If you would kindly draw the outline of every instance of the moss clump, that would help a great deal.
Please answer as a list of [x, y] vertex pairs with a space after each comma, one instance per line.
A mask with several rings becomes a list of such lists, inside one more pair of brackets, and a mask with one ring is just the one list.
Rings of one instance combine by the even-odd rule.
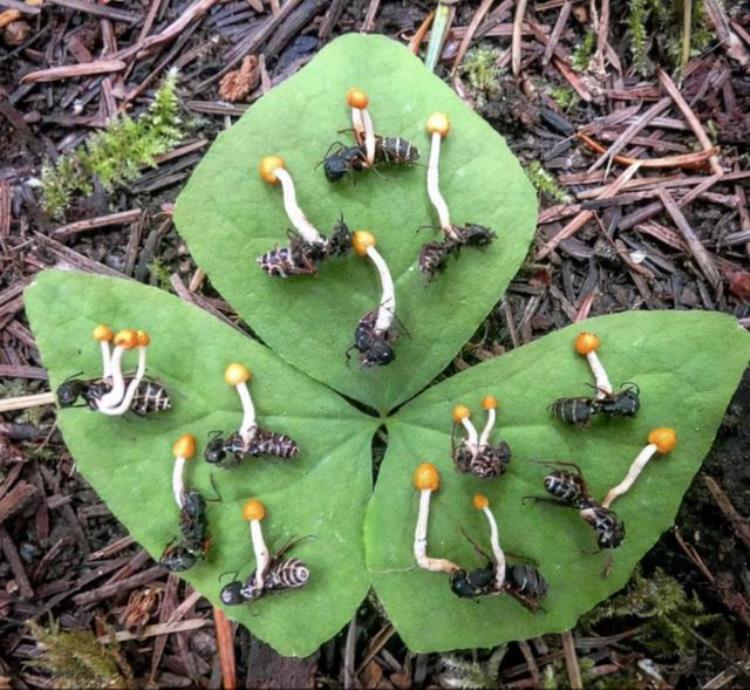
[[176, 93], [177, 73], [173, 69], [156, 92], [154, 100], [146, 113], [135, 120], [126, 115], [116, 118], [102, 131], [91, 136], [86, 144], [59, 158], [56, 163], [46, 162], [42, 170], [42, 181], [45, 210], [54, 217], [62, 217], [73, 196], [77, 194], [88, 195], [93, 191], [93, 178], [98, 178], [105, 189], [110, 190], [117, 185], [137, 178], [142, 167], [155, 165], [155, 157], [170, 150], [183, 136], [179, 101]]
[[553, 176], [537, 161], [532, 161], [526, 168], [527, 174], [534, 187], [540, 192], [561, 203], [566, 203], [570, 201], [570, 196], [557, 182]]
[[626, 592], [612, 598], [583, 618], [584, 625], [593, 625], [605, 619], [633, 617], [642, 621], [637, 639], [646, 644], [654, 655], [672, 656], [677, 652], [688, 654], [694, 653], [697, 641], [693, 630], [719, 619], [719, 615], [705, 614], [703, 605], [696, 595], [688, 596], [678, 581], [664, 572], [661, 568], [656, 568], [654, 574], [649, 578], [644, 577], [640, 570], [636, 572]]
[[567, 111], [579, 102], [579, 95], [570, 87], [566, 86], [560, 86], [552, 89], [549, 94], [561, 110]]
[[497, 64], [502, 54], [499, 50], [483, 45], [481, 45], [467, 52], [462, 64], [461, 73], [468, 83], [478, 107], [482, 108], [486, 103], [499, 97], [502, 91], [500, 80], [501, 71]]
[[581, 72], [587, 69], [596, 45], [596, 35], [591, 31], [587, 31], [582, 40], [576, 47], [571, 59], [571, 66], [577, 71]]
[[[648, 36], [654, 37], [652, 42], [656, 47], [658, 62], [676, 68], [681, 67], [683, 50], [684, 12], [684, 0], [667, 3], [656, 0], [629, 0], [627, 21], [630, 37], [630, 50], [633, 57], [633, 65], [642, 76], [650, 76], [654, 70], [654, 63], [648, 58], [649, 44]], [[692, 2], [689, 55], [694, 56], [705, 50], [715, 37], [708, 23], [705, 8], [703, 2]]]
[[32, 621], [28, 625], [42, 650], [39, 657], [27, 665], [49, 673], [54, 681], [54, 687], [64, 690], [69, 689], [105, 688], [114, 690], [122, 688], [127, 689], [134, 687], [131, 669], [116, 649], [101, 645], [91, 631], [78, 631], [62, 632], [57, 624], [52, 624], [48, 631]]

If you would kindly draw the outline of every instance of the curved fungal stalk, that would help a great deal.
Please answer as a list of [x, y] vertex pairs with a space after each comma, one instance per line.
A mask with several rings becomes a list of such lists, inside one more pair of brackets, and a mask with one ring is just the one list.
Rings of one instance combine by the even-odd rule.
[[458, 565], [446, 559], [431, 558], [427, 556], [427, 539], [430, 503], [432, 491], [438, 491], [440, 480], [440, 475], [435, 465], [431, 463], [424, 463], [418, 466], [414, 474], [414, 485], [420, 492], [420, 501], [413, 548], [415, 558], [419, 567], [430, 571], [452, 573], [460, 569]]
[[229, 385], [235, 387], [239, 395], [243, 409], [243, 418], [242, 423], [239, 429], [239, 433], [242, 439], [246, 446], [251, 442], [257, 428], [256, 423], [256, 415], [254, 405], [247, 384], [252, 375], [250, 370], [242, 364], [236, 363], [231, 363], [225, 371], [225, 382]]
[[575, 349], [581, 355], [586, 357], [595, 379], [595, 383], [597, 391], [596, 398], [600, 400], [612, 394], [613, 389], [608, 376], [596, 352], [600, 346], [600, 341], [599, 337], [592, 333], [582, 332], [577, 337], [575, 343]]
[[367, 231], [355, 231], [352, 237], [352, 245], [355, 252], [360, 256], [367, 256], [372, 262], [379, 274], [382, 291], [382, 297], [378, 307], [374, 328], [375, 333], [381, 334], [387, 332], [391, 327], [395, 318], [396, 304], [395, 289], [391, 274], [385, 261], [382, 256], [375, 248], [376, 241], [373, 235]]
[[495, 586], [498, 592], [501, 591], [505, 583], [506, 573], [506, 560], [505, 555], [499, 543], [499, 536], [497, 523], [495, 518], [489, 507], [489, 502], [486, 496], [480, 494], [476, 494], [473, 499], [473, 506], [484, 513], [488, 521], [490, 528], [490, 540], [492, 552], [496, 563], [495, 572]]
[[122, 359], [125, 352], [134, 348], [138, 343], [137, 332], [133, 329], [126, 329], [118, 332], [114, 337], [114, 349], [110, 361], [112, 381], [112, 389], [102, 397], [99, 403], [100, 409], [112, 407], [120, 403], [125, 392], [124, 376], [122, 370]]
[[624, 479], [609, 491], [600, 506], [607, 508], [613, 503], [615, 499], [627, 492], [635, 482], [647, 464], [656, 453], [662, 454], [668, 454], [675, 448], [677, 441], [676, 432], [670, 428], [658, 428], [649, 432], [648, 443], [637, 456], [632, 463]]
[[262, 531], [261, 522], [265, 517], [266, 512], [263, 504], [258, 499], [249, 499], [245, 504], [243, 508], [243, 518], [250, 523], [251, 540], [256, 561], [255, 581], [254, 585], [257, 590], [262, 591], [265, 583], [265, 577], [271, 561], [270, 554], [265, 542]]
[[496, 398], [492, 396], [486, 396], [482, 401], [482, 406], [487, 412], [487, 420], [484, 428], [481, 433], [478, 443], [480, 447], [488, 445], [489, 443], [490, 436], [496, 422], [496, 410], [498, 406], [498, 403]]
[[467, 405], [460, 404], [453, 407], [452, 415], [455, 423], [461, 423], [467, 433], [467, 437], [464, 442], [469, 446], [472, 451], [477, 452], [479, 444], [479, 439], [477, 431], [470, 419], [471, 412]]
[[293, 180], [286, 169], [284, 160], [278, 156], [267, 156], [260, 161], [259, 172], [262, 179], [269, 184], [281, 183], [283, 195], [283, 201], [286, 212], [292, 224], [307, 243], [313, 245], [320, 245], [325, 244], [325, 240], [304, 214], [298, 204]]
[[364, 143], [365, 149], [367, 167], [371, 167], [374, 163], [375, 155], [376, 139], [372, 120], [367, 109], [369, 102], [367, 94], [363, 91], [354, 87], [347, 92], [347, 103], [352, 109], [352, 122], [356, 139], [360, 144]]
[[102, 355], [103, 369], [102, 377], [106, 379], [111, 377], [111, 359], [112, 355], [111, 348], [111, 343], [114, 338], [114, 334], [110, 327], [105, 324], [99, 324], [94, 330], [92, 334], [93, 338], [100, 343]]
[[428, 164], [427, 181], [428, 196], [438, 215], [441, 228], [448, 238], [455, 240], [459, 239], [450, 220], [450, 216], [447, 204], [439, 188], [439, 159], [442, 139], [447, 136], [450, 130], [450, 122], [448, 117], [445, 113], [435, 112], [428, 119], [426, 128], [431, 137], [431, 146]]
[[104, 407], [101, 403], [99, 406], [99, 411], [110, 416], [120, 416], [129, 410], [133, 400], [145, 375], [146, 365], [146, 355], [147, 349], [150, 343], [150, 338], [147, 332], [140, 330], [136, 332], [136, 340], [139, 351], [139, 360], [137, 369], [135, 375], [129, 384], [120, 403], [113, 407]]
[[187, 434], [180, 437], [173, 445], [173, 454], [175, 458], [175, 462], [173, 468], [172, 483], [173, 495], [178, 508], [182, 510], [184, 502], [184, 498], [186, 491], [184, 479], [184, 471], [186, 461], [192, 458], [195, 453], [196, 447], [195, 438], [191, 435]]

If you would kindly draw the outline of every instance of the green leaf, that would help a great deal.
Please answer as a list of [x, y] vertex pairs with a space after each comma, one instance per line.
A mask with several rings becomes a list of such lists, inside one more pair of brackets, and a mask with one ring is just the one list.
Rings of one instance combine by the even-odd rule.
[[[227, 132], [219, 136], [191, 178], [175, 207], [175, 222], [199, 265], [208, 273], [213, 284], [271, 348], [295, 366], [349, 396], [377, 408], [383, 414], [427, 385], [452, 359], [496, 303], [525, 256], [536, 226], [536, 194], [502, 138], [405, 48], [383, 37], [349, 34], [326, 46], [307, 67], [262, 98]], [[344, 356], [360, 317], [380, 302], [378, 278], [371, 265], [356, 256], [322, 265], [320, 276], [283, 280], [265, 275], [255, 263], [256, 257], [285, 240], [289, 222], [283, 209], [280, 189], [263, 183], [256, 172], [262, 156], [281, 153], [294, 180], [302, 210], [326, 234], [342, 212], [351, 228], [371, 228], [396, 281], [397, 314], [409, 332], [397, 342], [395, 362], [375, 371], [364, 371], [354, 362], [348, 367]], [[318, 165], [332, 141], [352, 142], [350, 133], [336, 133], [350, 126], [351, 116], [345, 101], [346, 90], [354, 84], [368, 91], [375, 129], [384, 135], [403, 136], [418, 147], [424, 164], [430, 152], [424, 123], [432, 112], [442, 110], [452, 119], [451, 135], [443, 142], [440, 164], [441, 188], [456, 223], [474, 222], [494, 228], [499, 238], [487, 250], [465, 249], [440, 277], [427, 286], [415, 265], [421, 246], [439, 233], [419, 227], [438, 222], [426, 194], [426, 166], [407, 169], [385, 168], [331, 185]]]
[[[681, 499], [708, 450], [732, 394], [750, 356], [750, 338], [731, 317], [711, 312], [631, 312], [592, 319], [556, 332], [497, 359], [472, 368], [432, 388], [394, 416], [388, 424], [389, 444], [366, 520], [365, 535], [368, 567], [376, 590], [397, 630], [411, 650], [420, 652], [489, 646], [571, 628], [581, 614], [624, 585], [635, 565], [673, 521]], [[507, 595], [472, 602], [452, 595], [446, 575], [415, 569], [412, 548], [418, 498], [412, 483], [413, 470], [425, 458], [437, 464], [443, 476], [439, 492], [433, 496], [427, 553], [476, 568], [482, 562], [458, 530], [462, 527], [487, 548], [489, 530], [484, 516], [470, 506], [476, 491], [487, 493], [499, 524], [501, 542], [506, 551], [536, 559], [550, 589], [544, 612], [533, 615]], [[596, 549], [593, 532], [573, 510], [541, 503], [521, 503], [525, 495], [545, 496], [542, 481], [548, 469], [533, 460], [565, 460], [579, 463], [595, 497], [601, 497], [624, 476], [631, 462], [644, 445], [650, 428], [671, 425], [678, 433], [678, 447], [669, 455], [652, 459], [632, 489], [612, 506], [627, 525], [626, 541], [614, 553], [614, 569], [608, 580], [599, 576], [607, 554], [588, 555], [581, 552]], [[591, 376], [585, 361], [571, 348], [576, 334], [584, 330], [596, 332], [603, 340], [599, 355], [614, 385], [633, 380], [641, 387], [642, 407], [637, 419], [598, 420], [586, 431], [553, 422], [545, 407], [557, 397], [586, 395]], [[456, 472], [450, 457], [451, 408], [460, 401], [473, 407], [477, 426], [484, 424], [479, 403], [485, 394], [495, 395], [501, 403], [494, 440], [507, 440], [514, 453], [508, 473], [499, 480], [486, 482]]]
[[[368, 588], [361, 535], [364, 514], [371, 487], [370, 441], [377, 421], [360, 414], [332, 392], [279, 360], [274, 354], [200, 310], [158, 290], [132, 282], [59, 271], [42, 272], [26, 292], [26, 307], [54, 390], [65, 378], [83, 370], [86, 379], [101, 375], [101, 357], [90, 331], [102, 321], [116, 328], [135, 327], [146, 329], [152, 336], [147, 373], [167, 384], [174, 408], [160, 416], [111, 418], [85, 409], [59, 410], [58, 423], [80, 471], [138, 542], [156, 559], [177, 532], [178, 512], [171, 495], [172, 444], [181, 434], [192, 433], [200, 441], [196, 458], [189, 464], [187, 483], [212, 496], [209, 474], [213, 473], [223, 501], [208, 505], [212, 542], [209, 560], [184, 573], [184, 578], [218, 606], [219, 574], [237, 570], [243, 580], [254, 567], [248, 527], [241, 515], [241, 506], [249, 496], [261, 497], [268, 510], [263, 532], [270, 549], [278, 548], [291, 536], [314, 536], [293, 550], [312, 570], [307, 588], [262, 599], [254, 604], [226, 608], [226, 612], [284, 655], [309, 655], [351, 619]], [[238, 394], [223, 382], [223, 370], [232, 360], [246, 363], [253, 371], [251, 390], [261, 424], [294, 437], [302, 451], [290, 461], [254, 459], [233, 470], [214, 469], [202, 460], [203, 445], [211, 430], [237, 430], [242, 417]]]

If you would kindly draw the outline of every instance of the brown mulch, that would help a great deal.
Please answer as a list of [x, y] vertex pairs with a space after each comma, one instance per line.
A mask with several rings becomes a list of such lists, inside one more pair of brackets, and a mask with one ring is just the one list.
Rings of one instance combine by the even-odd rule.
[[[704, 0], [712, 42], [676, 75], [665, 67], [642, 77], [633, 67], [626, 27], [627, 3], [604, 0], [485, 1], [456, 4], [437, 72], [505, 137], [522, 162], [540, 161], [569, 198], [562, 203], [544, 192], [535, 245], [506, 294], [449, 370], [462, 369], [587, 316], [633, 309], [705, 309], [726, 312], [750, 327], [750, 149], [750, 12], [739, 5]], [[241, 328], [230, 307], [213, 291], [171, 226], [171, 204], [214, 137], [272, 87], [303, 67], [326, 42], [345, 32], [365, 30], [383, 33], [425, 54], [433, 3], [366, 0], [146, 0], [126, 2], [0, 0], [0, 398], [46, 391], [46, 375], [23, 311], [22, 292], [38, 270], [59, 265], [161, 285]], [[454, 687], [455, 675], [444, 656], [412, 654], [403, 646], [374, 599], [366, 603], [350, 626], [306, 661], [282, 659], [243, 629], [231, 629], [191, 588], [163, 571], [133, 541], [78, 474], [55, 425], [54, 409], [45, 407], [0, 415], [0, 687], [54, 687], [54, 682], [26, 663], [40, 651], [25, 622], [55, 620], [63, 630], [91, 630], [103, 640], [115, 632], [138, 685], [219, 688], [221, 684], [251, 687]], [[698, 642], [699, 658], [676, 653], [656, 660], [631, 629], [578, 629], [565, 638], [553, 635], [510, 646], [495, 678], [512, 687], [536, 687], [549, 675], [559, 683], [574, 682], [582, 665], [589, 681], [639, 682], [642, 687], [729, 687], [748, 682], [747, 625], [750, 578], [747, 566], [750, 378], [736, 395], [704, 470], [685, 499], [676, 534], [665, 535], [643, 563], [645, 571], [661, 565], [724, 620], [727, 646], [708, 639]], [[71, 205], [64, 224], [46, 217], [39, 203], [38, 179], [43, 161], [71, 150], [121, 112], [143, 112], [161, 78], [173, 66], [181, 71], [180, 98], [199, 125], [195, 134], [132, 183], [108, 195], [100, 188]], [[463, 67], [475, 45], [495, 48], [500, 74], [488, 92], [478, 90]], [[588, 30], [596, 41], [587, 69], [574, 68], [574, 52]], [[553, 96], [565, 88], [576, 98], [563, 110]], [[651, 36], [651, 56], [663, 57], [658, 36]], [[462, 655], [485, 663], [489, 652]]]

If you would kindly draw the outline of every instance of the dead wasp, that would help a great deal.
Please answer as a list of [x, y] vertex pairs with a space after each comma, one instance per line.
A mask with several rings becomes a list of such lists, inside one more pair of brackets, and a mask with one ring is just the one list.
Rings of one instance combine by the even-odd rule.
[[[57, 388], [56, 395], [60, 406], [64, 408], [77, 407], [87, 407], [92, 410], [98, 410], [101, 399], [112, 390], [112, 382], [101, 378], [86, 380], [71, 378], [65, 381]], [[164, 386], [156, 380], [143, 378], [137, 388], [128, 409], [139, 415], [144, 415], [154, 412], [165, 411], [171, 408], [171, 401]], [[129, 387], [135, 376], [123, 376], [125, 387]], [[83, 404], [76, 404], [82, 396]]]
[[395, 359], [395, 352], [392, 346], [397, 337], [393, 328], [380, 332], [375, 329], [378, 310], [372, 310], [364, 315], [357, 324], [354, 336], [354, 343], [346, 352], [348, 362], [350, 350], [356, 349], [360, 354], [360, 361], [364, 367], [380, 366], [387, 365]]
[[[483, 398], [482, 407], [487, 413], [487, 420], [480, 434], [470, 419], [471, 411], [467, 406], [462, 404], [456, 405], [452, 410], [453, 424], [451, 436], [452, 456], [458, 470], [464, 473], [471, 474], [481, 479], [491, 479], [502, 475], [507, 471], [511, 458], [511, 448], [504, 440], [496, 444], [491, 443], [491, 435], [495, 425], [498, 402], [494, 396], [488, 395]], [[460, 424], [464, 429], [467, 435], [456, 444], [456, 432]]]
[[227, 469], [237, 466], [246, 458], [268, 455], [288, 459], [296, 456], [299, 452], [299, 448], [294, 440], [287, 435], [256, 427], [249, 442], [245, 442], [239, 432], [234, 432], [224, 439], [219, 431], [212, 432], [206, 447], [204, 455], [206, 461], [222, 468]]
[[463, 247], [484, 247], [489, 245], [497, 235], [488, 228], [475, 224], [468, 224], [464, 226], [458, 226], [452, 225], [450, 234], [446, 232], [443, 240], [431, 241], [422, 246], [418, 261], [418, 266], [420, 270], [426, 277], [429, 282], [438, 274], [444, 271], [451, 256], [458, 258], [460, 251]]
[[[576, 509], [581, 517], [593, 528], [600, 550], [617, 548], [625, 539], [625, 523], [610, 509], [604, 507], [591, 496], [581, 470], [575, 463], [557, 462], [554, 463], [543, 463], [556, 468], [545, 477], [544, 484], [546, 490], [553, 498], [531, 496], [525, 498], [540, 502], [547, 502]], [[610, 571], [611, 554], [604, 572]]]
[[630, 382], [626, 382], [621, 390], [616, 392], [608, 393], [598, 399], [596, 403], [599, 412], [608, 417], [635, 417], [640, 408], [640, 390], [636, 383]]
[[334, 226], [330, 239], [320, 234], [320, 241], [309, 243], [298, 233], [292, 230], [288, 231], [289, 241], [287, 246], [277, 247], [259, 256], [257, 262], [261, 269], [269, 275], [284, 278], [299, 275], [312, 275], [317, 273], [320, 263], [328, 258], [339, 258], [347, 255], [351, 248], [351, 234], [342, 216]]
[[275, 593], [290, 589], [300, 588], [306, 585], [310, 576], [310, 571], [304, 562], [297, 558], [283, 558], [286, 553], [303, 539], [292, 539], [275, 554], [271, 558], [266, 569], [262, 586], [258, 587], [256, 583], [256, 570], [252, 571], [245, 581], [235, 580], [224, 586], [220, 593], [220, 599], [224, 605], [238, 605], [244, 603], [249, 603], [258, 599], [267, 593]]
[[556, 400], [547, 408], [555, 418], [564, 423], [584, 427], [590, 425], [592, 419], [599, 411], [598, 403], [595, 399], [587, 397], [574, 397], [572, 398], [560, 398]]
[[[498, 563], [465, 533], [465, 537], [487, 562], [484, 566], [470, 570], [460, 569], [451, 574], [450, 585], [453, 593], [462, 598], [477, 598], [485, 596], [496, 596], [507, 592], [526, 608], [534, 612], [539, 610], [541, 601], [545, 598], [548, 592], [548, 584], [537, 567], [530, 564], [511, 564], [506, 568], [504, 563], [502, 577], [498, 578]], [[498, 579], [502, 580], [502, 584], [498, 584]]]
[[204, 559], [210, 548], [210, 540], [208, 536], [208, 524], [205, 501], [198, 491], [193, 490], [183, 493], [183, 503], [180, 510], [179, 527], [182, 537], [177, 543], [172, 542], [165, 548], [159, 562], [171, 572], [179, 572], [189, 569], [199, 560]]
[[325, 176], [329, 182], [337, 182], [350, 172], [361, 172], [381, 163], [396, 165], [413, 165], [419, 158], [419, 152], [411, 143], [400, 137], [387, 137], [375, 136], [375, 152], [373, 165], [368, 164], [366, 149], [363, 142], [349, 147], [339, 142], [334, 142], [324, 157], [323, 164]]

